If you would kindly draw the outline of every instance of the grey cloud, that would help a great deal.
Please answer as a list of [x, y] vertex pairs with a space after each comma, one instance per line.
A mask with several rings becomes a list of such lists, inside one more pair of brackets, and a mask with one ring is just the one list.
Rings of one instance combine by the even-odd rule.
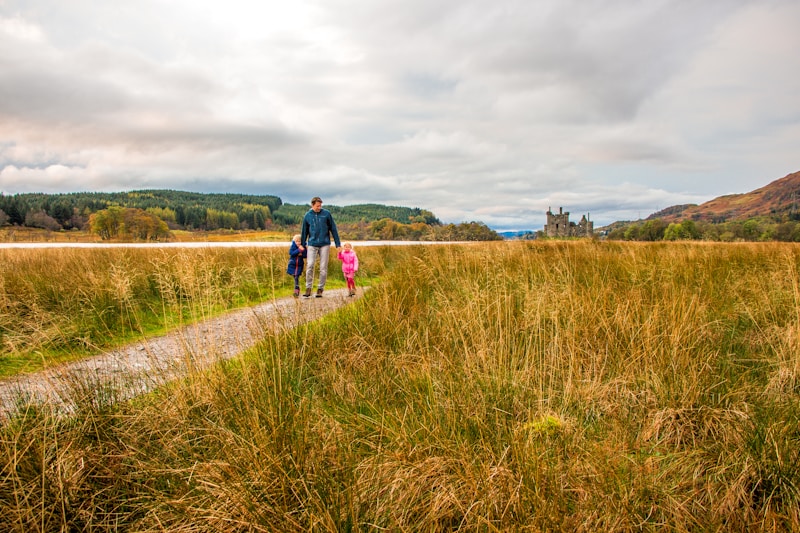
[[[724, 18], [725, 12], [736, 8], [736, 3], [691, 4], [683, 2], [632, 4], [628, 2], [492, 2], [479, 0], [454, 3], [440, 2], [411, 7], [406, 2], [379, 6], [367, 5], [355, 10], [338, 8], [333, 15], [342, 14], [339, 24], [354, 28], [353, 35], [363, 39], [361, 44], [371, 57], [370, 63], [378, 68], [387, 65], [412, 71], [421, 67], [449, 81], [449, 88], [459, 84], [484, 84], [496, 94], [538, 91], [553, 88], [573, 97], [562, 102], [559, 115], [576, 120], [619, 120], [633, 117], [643, 101], [691, 57], [693, 51]], [[658, 31], [672, 25], [677, 31]], [[418, 94], [418, 87], [411, 85], [411, 94]], [[408, 49], [419, 52], [409, 56]]]
[[[97, 44], [79, 47], [70, 52], [57, 51], [44, 43], [14, 43], [14, 53], [4, 55], [0, 62], [4, 74], [0, 80], [0, 116], [6, 127], [0, 126], [0, 131], [17, 138], [11, 145], [23, 144], [27, 138], [47, 139], [50, 147], [46, 156], [27, 159], [4, 157], [5, 164], [21, 165], [34, 168], [55, 162], [57, 151], [63, 159], [76, 149], [100, 149], [113, 146], [123, 151], [146, 152], [180, 149], [243, 151], [250, 147], [265, 151], [271, 151], [306, 142], [302, 134], [290, 131], [275, 119], [261, 125], [243, 124], [216, 117], [214, 105], [224, 103], [230, 95], [220, 86], [201, 72], [161, 66], [130, 52], [112, 50]], [[36, 62], [26, 61], [23, 44], [35, 49]], [[26, 151], [30, 155], [40, 151]]]
[[[661, 208], [733, 186], [761, 185], [796, 169], [797, 123], [797, 37], [776, 22], [778, 13], [791, 20], [791, 1], [771, 0], [767, 3], [609, 0], [597, 2], [542, 0], [399, 0], [376, 3], [341, 0], [302, 2], [155, 3], [144, 0], [136, 4], [5, 0], [0, 6], [0, 46], [13, 53], [0, 55], [0, 188], [4, 191], [146, 187], [269, 193], [299, 204], [313, 191], [332, 203], [388, 203], [429, 208], [446, 221], [479, 220], [506, 227], [542, 222], [548, 205], [605, 218]], [[767, 75], [771, 85], [753, 82]]]

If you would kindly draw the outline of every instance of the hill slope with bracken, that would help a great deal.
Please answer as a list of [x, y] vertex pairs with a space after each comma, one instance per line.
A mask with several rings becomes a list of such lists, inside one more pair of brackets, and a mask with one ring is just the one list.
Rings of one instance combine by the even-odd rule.
[[707, 221], [716, 223], [734, 220], [744, 220], [761, 216], [780, 217], [797, 213], [800, 206], [800, 171], [774, 181], [763, 187], [747, 193], [721, 196], [699, 205], [691, 204], [670, 207], [650, 215], [647, 220], [659, 219], [669, 222], [685, 220]]

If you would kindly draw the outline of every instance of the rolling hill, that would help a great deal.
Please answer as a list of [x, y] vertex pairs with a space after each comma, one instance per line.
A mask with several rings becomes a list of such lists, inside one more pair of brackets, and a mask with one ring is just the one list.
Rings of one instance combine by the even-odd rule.
[[739, 220], [744, 220], [764, 216], [778, 219], [787, 216], [791, 218], [799, 213], [800, 191], [800, 170], [776, 180], [763, 187], [747, 193], [724, 195], [699, 205], [695, 204], [689, 204], [673, 206], [649, 215], [646, 220], [660, 219], [667, 222], [677, 222], [684, 220], [706, 221], [716, 223]]

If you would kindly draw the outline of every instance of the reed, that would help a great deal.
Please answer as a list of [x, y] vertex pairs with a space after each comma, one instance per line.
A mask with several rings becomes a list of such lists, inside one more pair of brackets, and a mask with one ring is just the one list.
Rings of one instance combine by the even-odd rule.
[[362, 300], [324, 319], [282, 334], [270, 334], [253, 351], [132, 402], [81, 409], [72, 417], [59, 418], [34, 405], [11, 420], [0, 431], [0, 529], [23, 531], [114, 529], [136, 531], [437, 531], [646, 530], [793, 531], [800, 528], [800, 327], [798, 271], [800, 248], [777, 244], [746, 244], [547, 242], [379, 249], [369, 259], [384, 275]]

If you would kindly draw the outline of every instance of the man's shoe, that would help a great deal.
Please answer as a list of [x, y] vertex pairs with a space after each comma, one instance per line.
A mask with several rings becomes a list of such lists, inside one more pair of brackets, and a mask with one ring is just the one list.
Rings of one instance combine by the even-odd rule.
[[316, 296], [317, 298], [321, 298], [323, 293], [323, 289], [319, 288], [316, 292]]
[[308, 288], [305, 291], [305, 293], [303, 295], [304, 298], [309, 298], [311, 295], [311, 290], [312, 289]]

